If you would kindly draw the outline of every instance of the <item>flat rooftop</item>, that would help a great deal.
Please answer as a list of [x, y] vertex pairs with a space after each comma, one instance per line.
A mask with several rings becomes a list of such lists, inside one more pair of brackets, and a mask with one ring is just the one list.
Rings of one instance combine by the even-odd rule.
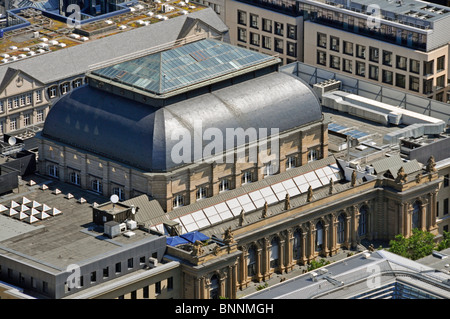
[[[366, 299], [376, 299], [443, 298], [448, 299], [450, 295], [449, 275], [441, 272], [435, 272], [432, 268], [421, 265], [421, 264], [383, 250], [379, 250], [371, 253], [363, 252], [333, 263], [267, 288], [253, 294], [245, 296], [241, 299]], [[374, 269], [376, 272], [377, 280], [374, 280]]]
[[[43, 14], [44, 8], [39, 9], [30, 7], [19, 9], [16, 15], [30, 24], [17, 29], [5, 32], [0, 43], [0, 54], [8, 54], [0, 58], [0, 64], [9, 64], [21, 60], [27, 59], [50, 52], [62, 50], [109, 36], [140, 28], [176, 17], [185, 15], [205, 9], [206, 7], [197, 4], [191, 5], [179, 0], [170, 0], [163, 3], [154, 2], [148, 3], [138, 1], [129, 7], [130, 11], [111, 17], [105, 17], [89, 23], [82, 24], [78, 30], [71, 27], [66, 23], [50, 17]], [[47, 44], [48, 48], [43, 48], [41, 44]], [[38, 37], [34, 37], [36, 32], [40, 33]]]
[[[12, 193], [0, 197], [0, 204], [9, 208], [12, 202], [22, 203], [25, 198], [31, 202], [27, 206], [32, 206], [33, 201], [50, 208], [47, 212], [55, 208], [62, 213], [29, 224], [26, 219], [20, 220], [13, 216], [8, 216], [4, 214], [0, 216], [0, 253], [4, 255], [53, 273], [58, 273], [65, 270], [69, 264], [77, 263], [79, 265], [102, 256], [112, 254], [129, 246], [150, 240], [156, 236], [137, 229], [132, 231], [136, 234], [129, 238], [121, 235], [112, 239], [103, 234], [103, 228], [95, 225], [92, 221], [92, 205], [107, 203], [109, 199], [89, 191], [83, 190], [77, 187], [44, 177], [33, 175], [26, 179], [37, 182], [32, 187], [28, 184], [19, 186], [20, 193]], [[48, 188], [43, 190], [41, 186], [45, 184]], [[69, 193], [74, 196], [67, 199]], [[44, 210], [38, 206], [37, 211]], [[80, 202], [80, 198], [84, 198], [85, 201]], [[17, 211], [22, 210], [18, 206]], [[56, 188], [60, 191], [55, 193]]]

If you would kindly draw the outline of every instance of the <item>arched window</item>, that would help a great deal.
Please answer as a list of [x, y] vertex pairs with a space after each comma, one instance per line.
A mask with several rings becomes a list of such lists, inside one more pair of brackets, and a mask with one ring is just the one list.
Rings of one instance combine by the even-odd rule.
[[278, 267], [279, 263], [279, 239], [276, 237], [274, 237], [271, 242], [270, 261], [270, 266], [271, 268], [275, 268]]
[[413, 206], [412, 221], [412, 229], [416, 228], [420, 228], [420, 202], [416, 201]]
[[315, 250], [317, 251], [321, 251], [323, 247], [323, 225], [321, 221], [319, 221], [316, 225], [316, 235]]
[[300, 230], [296, 230], [294, 233], [293, 250], [293, 258], [297, 260], [301, 258], [301, 232]]
[[247, 261], [247, 273], [249, 277], [252, 277], [256, 275], [256, 254], [256, 250], [255, 246], [251, 246], [248, 250]]
[[216, 274], [212, 276], [210, 280], [210, 299], [219, 299], [219, 295], [220, 289], [219, 279], [217, 275]]
[[359, 236], [363, 236], [366, 234], [367, 230], [367, 215], [368, 213], [367, 206], [362, 206], [359, 210], [359, 217], [358, 230], [358, 234]]
[[339, 244], [342, 244], [345, 240], [345, 218], [344, 214], [340, 214], [338, 218], [337, 233], [337, 240]]

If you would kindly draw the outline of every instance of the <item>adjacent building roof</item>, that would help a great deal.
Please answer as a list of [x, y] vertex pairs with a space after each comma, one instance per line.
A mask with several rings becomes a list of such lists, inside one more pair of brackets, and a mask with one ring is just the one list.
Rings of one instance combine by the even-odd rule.
[[[194, 139], [199, 122], [203, 131], [209, 128], [222, 134], [216, 138], [223, 138], [223, 148], [227, 146], [227, 129], [267, 129], [267, 137], [275, 127], [281, 133], [315, 122], [322, 120], [321, 108], [317, 97], [303, 81], [285, 73], [273, 72], [268, 74], [169, 105], [159, 108], [144, 104], [88, 86], [78, 88], [62, 98], [54, 105], [48, 114], [42, 134], [46, 138], [61, 142], [149, 172], [163, 172], [201, 160], [193, 150]], [[185, 139], [189, 142], [184, 146], [191, 147], [190, 161], [181, 162], [172, 157], [172, 151]], [[212, 141], [200, 139], [203, 148]], [[224, 150], [215, 150], [216, 154], [221, 154]]]
[[17, 70], [21, 70], [44, 83], [50, 83], [73, 76], [83, 74], [94, 64], [100, 63], [126, 55], [131, 54], [135, 54], [140, 51], [166, 44], [181, 38], [186, 32], [185, 28], [191, 28], [193, 24], [186, 21], [191, 21], [196, 19], [212, 27], [213, 29], [223, 33], [227, 33], [228, 28], [211, 8], [207, 8], [192, 13], [188, 15], [182, 15], [162, 22], [151, 24], [147, 26], [120, 33], [71, 47], [52, 52], [46, 53], [29, 58], [8, 63], [0, 66], [0, 79], [4, 78], [9, 67]]

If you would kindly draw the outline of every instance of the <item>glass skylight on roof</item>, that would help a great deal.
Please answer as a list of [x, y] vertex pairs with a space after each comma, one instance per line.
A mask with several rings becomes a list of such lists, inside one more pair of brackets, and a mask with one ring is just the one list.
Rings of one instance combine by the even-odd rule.
[[156, 53], [136, 59], [123, 62], [94, 71], [92, 73], [107, 79], [157, 94], [161, 94], [230, 73], [274, 59], [270, 56], [238, 47], [219, 41], [211, 39], [205, 39], [165, 51]]

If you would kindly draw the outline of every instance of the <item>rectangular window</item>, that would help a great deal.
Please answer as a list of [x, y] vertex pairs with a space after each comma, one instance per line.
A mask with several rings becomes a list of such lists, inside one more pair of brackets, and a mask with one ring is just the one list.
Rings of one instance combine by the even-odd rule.
[[396, 73], [395, 76], [395, 86], [402, 88], [406, 88], [406, 76], [402, 74]]
[[445, 87], [445, 75], [443, 75], [436, 78], [436, 85], [437, 89], [440, 89]]
[[431, 94], [433, 91], [432, 85], [433, 83], [433, 79], [428, 79], [430, 80], [423, 80], [423, 94]]
[[364, 77], [365, 77], [365, 63], [363, 62], [356, 61], [356, 75], [358, 75]]
[[23, 123], [25, 127], [30, 125], [32, 124], [31, 121], [31, 115], [30, 113], [26, 113], [25, 115], [24, 113], [23, 119]]
[[272, 20], [266, 19], [263, 18], [262, 21], [262, 27], [263, 31], [269, 32], [272, 33]]
[[244, 184], [251, 183], [252, 181], [252, 173], [248, 171], [246, 172], [244, 172], [242, 176], [242, 184]]
[[383, 70], [382, 73], [382, 82], [388, 84], [393, 84], [393, 72], [387, 70]]
[[378, 63], [379, 61], [379, 48], [369, 47], [369, 59], [370, 61]]
[[274, 27], [274, 32], [276, 35], [283, 36], [284, 32], [284, 25], [283, 23], [275, 22]]
[[146, 286], [144, 287], [143, 288], [143, 298], [148, 299], [149, 297], [149, 288], [150, 287]]
[[48, 282], [44, 281], [43, 280], [42, 290], [44, 293], [48, 293]]
[[334, 51], [339, 52], [340, 48], [339, 43], [340, 45], [340, 39], [338, 37], [330, 36], [330, 50]]
[[409, 76], [409, 90], [416, 92], [419, 92], [419, 78], [414, 76]]
[[167, 280], [167, 290], [169, 291], [173, 290], [173, 277], [169, 277]]
[[352, 73], [352, 60], [347, 59], [343, 59], [343, 71], [350, 73]]
[[294, 40], [297, 40], [297, 30], [295, 25], [293, 25], [287, 24], [287, 37]]
[[287, 42], [287, 55], [291, 56], [292, 57], [297, 57], [297, 55], [296, 44], [291, 42]]
[[5, 125], [3, 120], [0, 120], [0, 133], [5, 133]]
[[353, 43], [347, 41], [343, 41], [344, 54], [345, 54], [353, 56]]
[[437, 72], [439, 72], [445, 70], [445, 56], [440, 56], [442, 57], [437, 58]]
[[184, 205], [184, 196], [182, 195], [176, 195], [173, 200], [173, 208], [175, 208], [180, 207]]
[[121, 263], [119, 262], [115, 264], [115, 273], [117, 274], [121, 272]]
[[20, 106], [24, 106], [26, 102], [26, 99], [25, 95], [20, 95]]
[[19, 97], [17, 96], [13, 98], [13, 106], [14, 108], [18, 108], [19, 106]]
[[12, 99], [10, 98], [8, 99], [7, 100], [7, 109], [10, 110], [12, 109]]
[[287, 156], [286, 165], [286, 170], [293, 168], [296, 166], [296, 160], [295, 156], [289, 156], [288, 158]]
[[90, 280], [91, 282], [92, 283], [97, 281], [96, 276], [96, 271], [92, 271], [94, 272], [91, 272]]
[[434, 60], [426, 62], [424, 62], [424, 67], [423, 74], [424, 76], [431, 75], [434, 73]]
[[245, 42], [247, 41], [247, 30], [244, 28], [238, 28], [238, 41]]
[[4, 112], [4, 101], [0, 101], [0, 113]]
[[317, 46], [324, 48], [328, 47], [327, 46], [327, 36], [326, 34], [318, 33], [317, 34]]
[[387, 51], [383, 50], [383, 65], [390, 66], [392, 66], [392, 52]]
[[134, 267], [133, 258], [129, 258], [127, 261], [127, 265], [128, 269], [130, 269]]
[[358, 45], [357, 43], [356, 48], [356, 57], [363, 59], [365, 59], [366, 49], [366, 47], [361, 45]]
[[109, 277], [109, 267], [105, 267], [104, 269], [103, 267], [103, 277], [104, 279]]
[[14, 131], [17, 130], [17, 118], [12, 118], [14, 119], [10, 119], [10, 131]]
[[370, 65], [369, 66], [369, 77], [370, 79], [378, 81], [379, 74], [379, 70], [378, 66]]
[[258, 15], [252, 14], [250, 14], [250, 27], [255, 28], [257, 29], [258, 27]]
[[443, 215], [447, 215], [449, 212], [449, 199], [447, 198], [445, 199], [444, 200]]
[[161, 294], [161, 281], [159, 281], [155, 283], [155, 294], [157, 295]]
[[37, 102], [41, 102], [42, 100], [42, 90], [37, 90], [36, 93], [36, 100]]
[[207, 197], [207, 188], [205, 187], [199, 187], [196, 192], [196, 199], [199, 200], [203, 199]]
[[326, 52], [321, 51], [317, 51], [317, 64], [326, 66]]
[[275, 38], [275, 46], [274, 50], [277, 52], [282, 54], [283, 52], [283, 40]]
[[450, 183], [450, 176], [449, 174], [445, 174], [447, 175], [444, 175], [443, 187], [448, 187]]
[[229, 181], [226, 179], [222, 179], [221, 181], [220, 179], [219, 186], [219, 192], [221, 192], [226, 191], [230, 189]]
[[336, 69], [340, 70], [340, 57], [336, 56], [330, 55], [330, 67]]
[[410, 70], [408, 70], [412, 73], [414, 73], [419, 74], [420, 72], [420, 61], [412, 59], [410, 59]]
[[310, 151], [309, 149], [308, 156], [308, 162], [311, 162], [319, 159], [319, 151], [315, 149], [311, 149]]
[[271, 37], [263, 36], [262, 36], [262, 47], [266, 49], [271, 50], [272, 48], [272, 44]]
[[406, 70], [407, 68], [407, 58], [402, 56], [398, 56], [397, 54], [396, 59], [396, 68], [403, 70]]
[[39, 123], [44, 121], [44, 110], [38, 110], [36, 114], [36, 121]]
[[26, 94], [26, 105], [30, 105], [32, 102], [32, 92], [30, 92]]
[[246, 12], [238, 10], [238, 24], [245, 25], [246, 25], [247, 21], [247, 17]]
[[57, 95], [57, 88], [55, 85], [53, 88], [52, 86], [49, 90], [49, 97], [52, 98], [56, 97]]
[[260, 44], [260, 35], [257, 33], [250, 32], [250, 44], [257, 46], [261, 45]]

